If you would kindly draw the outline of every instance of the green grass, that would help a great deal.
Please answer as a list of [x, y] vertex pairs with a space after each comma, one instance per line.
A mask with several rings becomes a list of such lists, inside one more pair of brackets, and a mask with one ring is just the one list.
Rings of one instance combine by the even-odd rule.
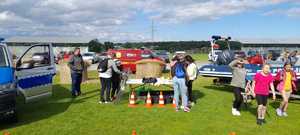
[[243, 107], [242, 113], [242, 117], [233, 117], [231, 114], [232, 95], [230, 87], [221, 86], [217, 87], [212, 85], [212, 79], [200, 78], [194, 84], [194, 93], [197, 98], [197, 103], [192, 109], [190, 113], [179, 112], [175, 112], [173, 108], [169, 106], [164, 108], [146, 108], [142, 105], [136, 108], [127, 108], [128, 92], [124, 97], [120, 104], [116, 105], [112, 104], [98, 104], [100, 84], [84, 84], [82, 88], [84, 95], [75, 99], [72, 99], [69, 92], [70, 86], [55, 84], [54, 89], [53, 97], [33, 103], [19, 105], [19, 123], [13, 124], [0, 124], [0, 134], [4, 131], [8, 131], [13, 135], [77, 135], [81, 134], [88, 135], [130, 135], [133, 129], [137, 130], [137, 135], [227, 135], [231, 132], [236, 132], [237, 135], [295, 135], [300, 133], [300, 118], [300, 101], [291, 101], [288, 112], [290, 117], [284, 118], [275, 117], [275, 109], [278, 105], [278, 102], [270, 102], [268, 109], [267, 124], [262, 126], [257, 126], [255, 116], [256, 102], [252, 101], [248, 108]]
[[208, 60], [208, 54], [199, 53], [195, 53], [195, 54], [190, 55], [197, 61], [207, 62]]

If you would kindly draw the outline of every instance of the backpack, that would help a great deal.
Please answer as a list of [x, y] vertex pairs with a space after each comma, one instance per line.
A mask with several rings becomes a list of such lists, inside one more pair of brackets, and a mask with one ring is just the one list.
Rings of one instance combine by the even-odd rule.
[[178, 78], [185, 78], [184, 64], [182, 63], [176, 63], [175, 66], [175, 76]]
[[103, 73], [107, 71], [108, 69], [108, 59], [103, 59], [105, 60], [100, 61], [97, 69], [98, 69], [98, 72]]

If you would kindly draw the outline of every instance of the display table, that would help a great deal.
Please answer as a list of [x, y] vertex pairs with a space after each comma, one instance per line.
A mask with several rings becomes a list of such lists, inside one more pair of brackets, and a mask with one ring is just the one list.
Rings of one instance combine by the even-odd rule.
[[129, 86], [130, 90], [130, 91], [134, 91], [138, 88], [146, 85], [159, 87], [160, 86], [164, 86], [172, 89], [173, 91], [173, 81], [169, 79], [159, 78], [157, 78], [157, 82], [153, 84], [154, 83], [143, 83], [143, 79], [128, 79], [126, 83]]

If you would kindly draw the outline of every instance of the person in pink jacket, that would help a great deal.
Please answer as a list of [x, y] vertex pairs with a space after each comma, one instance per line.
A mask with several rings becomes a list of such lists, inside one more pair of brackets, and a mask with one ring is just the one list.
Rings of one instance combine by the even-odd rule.
[[287, 111], [289, 99], [291, 95], [292, 92], [297, 90], [296, 81], [297, 81], [296, 74], [292, 69], [292, 67], [291, 63], [285, 63], [284, 68], [283, 70], [277, 73], [276, 77], [276, 81], [280, 83], [277, 85], [277, 89], [281, 94], [283, 100], [280, 105], [280, 107], [276, 109], [276, 112], [278, 116], [282, 116], [287, 117], [288, 115], [286, 111]]
[[256, 97], [257, 102], [258, 106], [257, 111], [257, 124], [260, 125], [264, 124], [266, 122], [265, 120], [265, 116], [267, 108], [267, 106], [266, 108], [269, 92], [270, 88], [271, 89], [273, 94], [273, 100], [277, 99], [276, 98], [275, 91], [273, 83], [273, 77], [271, 73], [270, 72], [270, 65], [266, 64], [262, 66], [262, 72], [258, 72], [254, 77], [252, 87], [252, 92], [254, 97]]

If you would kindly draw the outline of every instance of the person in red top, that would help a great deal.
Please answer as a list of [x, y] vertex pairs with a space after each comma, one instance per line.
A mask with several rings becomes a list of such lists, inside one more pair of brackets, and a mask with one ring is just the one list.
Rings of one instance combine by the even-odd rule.
[[263, 64], [263, 60], [264, 61], [262, 56], [257, 52], [255, 56], [251, 57], [250, 56], [249, 63], [252, 64]]
[[266, 122], [265, 121], [266, 108], [269, 92], [270, 88], [271, 88], [273, 95], [273, 100], [277, 99], [276, 98], [275, 91], [273, 83], [273, 77], [271, 73], [270, 72], [270, 65], [266, 64], [262, 66], [262, 72], [258, 72], [254, 77], [252, 85], [252, 92], [254, 97], [256, 97], [257, 102], [258, 106], [257, 111], [257, 124], [260, 125], [261, 125]]

